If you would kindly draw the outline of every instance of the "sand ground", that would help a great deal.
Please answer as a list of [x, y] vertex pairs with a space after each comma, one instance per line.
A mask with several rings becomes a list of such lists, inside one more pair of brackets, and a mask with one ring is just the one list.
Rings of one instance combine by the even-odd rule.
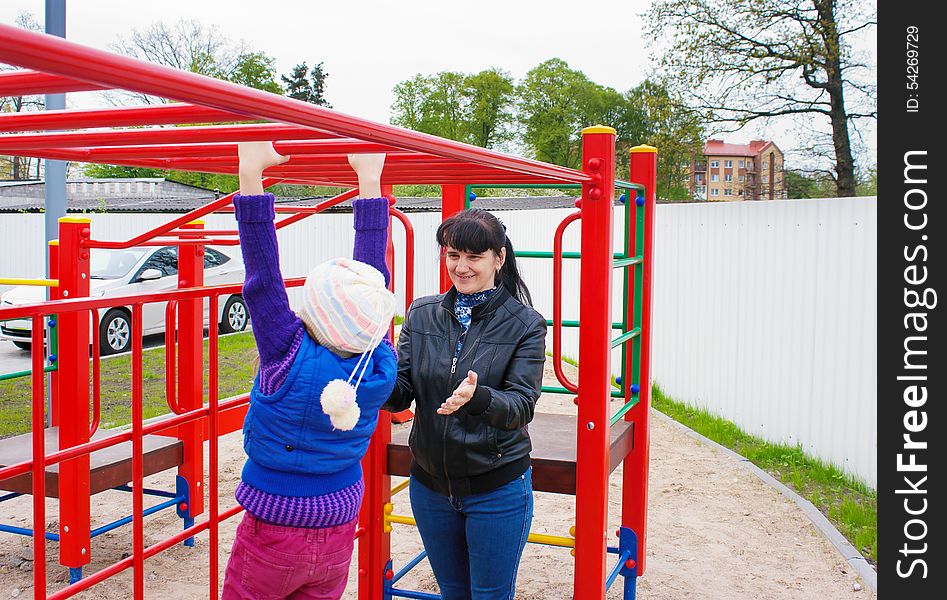
[[[704, 599], [814, 600], [869, 600], [875, 597], [836, 550], [791, 501], [761, 481], [736, 460], [692, 438], [660, 419], [652, 419], [647, 572], [638, 580], [638, 597], [650, 600]], [[208, 598], [209, 540], [205, 532], [191, 549], [179, 545], [145, 561], [145, 596], [157, 600]], [[526, 600], [566, 599], [572, 597], [573, 561], [568, 549], [528, 544], [519, 569], [516, 597]], [[4, 533], [0, 537], [0, 598], [32, 597], [32, 539]], [[565, 536], [574, 522], [574, 497], [537, 492], [532, 531]], [[221, 508], [234, 506], [233, 494], [244, 458], [240, 431], [219, 439]], [[89, 574], [127, 556], [131, 549], [132, 527], [128, 525], [93, 539]], [[93, 498], [93, 528], [131, 513], [131, 494], [107, 491]], [[420, 539], [412, 526], [396, 525], [392, 537], [392, 554], [396, 569], [420, 551]], [[132, 578], [130, 569], [76, 597], [115, 600], [131, 598]], [[181, 522], [172, 512], [166, 511], [145, 518], [145, 546], [156, 543], [181, 530]], [[0, 523], [31, 527], [31, 499], [22, 497], [0, 504]], [[401, 588], [437, 592], [436, 583], [425, 560], [398, 583]], [[49, 594], [64, 587], [69, 575], [58, 563], [56, 543], [47, 543]], [[221, 582], [239, 515], [221, 524], [219, 571]], [[610, 475], [609, 518], [614, 530], [620, 514], [621, 467]], [[571, 397], [545, 394], [538, 405], [542, 412], [575, 414]], [[174, 488], [172, 471], [147, 478], [146, 487]], [[395, 514], [411, 514], [406, 491], [394, 496]], [[47, 502], [48, 531], [58, 530], [56, 502]], [[356, 599], [355, 560], [344, 599]], [[606, 598], [621, 599], [621, 581], [613, 586]]]

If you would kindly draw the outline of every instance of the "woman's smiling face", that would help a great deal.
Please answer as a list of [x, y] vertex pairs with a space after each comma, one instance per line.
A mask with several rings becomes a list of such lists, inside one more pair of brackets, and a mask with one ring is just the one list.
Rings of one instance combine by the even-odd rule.
[[493, 288], [495, 283], [495, 276], [503, 264], [505, 257], [505, 247], [499, 255], [491, 249], [478, 254], [461, 251], [448, 246], [444, 249], [445, 263], [451, 280], [458, 292], [465, 294], [470, 294]]

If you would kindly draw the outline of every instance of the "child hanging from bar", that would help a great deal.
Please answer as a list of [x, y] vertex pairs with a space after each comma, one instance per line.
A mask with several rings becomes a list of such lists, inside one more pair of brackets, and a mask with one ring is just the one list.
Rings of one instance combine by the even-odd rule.
[[290, 308], [279, 265], [273, 195], [263, 192], [262, 171], [286, 161], [269, 142], [247, 142], [238, 145], [240, 194], [233, 198], [246, 274], [243, 291], [260, 357], [260, 369], [253, 386], [243, 430], [247, 458], [235, 496], [246, 512], [238, 527], [224, 581], [222, 600], [273, 598], [340, 598], [344, 592], [354, 545], [356, 521], [364, 490], [360, 461], [366, 451], [377, 422], [379, 409], [393, 390], [397, 366], [393, 348], [386, 336], [394, 311], [395, 299], [386, 286], [389, 275], [385, 262], [388, 222], [388, 202], [379, 191], [385, 154], [349, 155], [349, 162], [358, 175], [360, 198], [354, 201], [354, 260], [338, 258], [319, 264], [306, 278], [303, 303], [298, 316]]

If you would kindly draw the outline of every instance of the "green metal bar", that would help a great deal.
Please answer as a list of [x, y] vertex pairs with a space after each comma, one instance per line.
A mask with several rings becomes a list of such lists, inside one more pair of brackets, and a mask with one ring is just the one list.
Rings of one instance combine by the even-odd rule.
[[[469, 188], [489, 189], [487, 188], [502, 189], [581, 189], [581, 184], [472, 184], [467, 186]], [[623, 189], [640, 191], [644, 191], [644, 186], [640, 184], [636, 184], [617, 179], [614, 186], [618, 189]]]
[[[579, 321], [575, 320], [568, 320], [570, 321], [562, 320], [562, 327], [569, 327], [574, 328], [579, 327]], [[618, 322], [612, 322], [612, 329], [625, 330], [625, 324]], [[552, 320], [547, 319], [546, 322], [547, 326], [552, 326], [553, 324]]]
[[[522, 251], [516, 250], [516, 258], [553, 258], [553, 253], [549, 251]], [[563, 252], [563, 258], [573, 259], [577, 259], [581, 258], [581, 252]], [[624, 254], [616, 253], [613, 257], [614, 260], [624, 260], [629, 258], [629, 256]]]
[[[10, 373], [0, 375], [0, 381], [10, 380], [22, 377], [30, 376], [32, 374], [32, 370], [24, 370], [26, 371], [21, 371]], [[44, 368], [44, 372], [48, 373], [57, 370], [57, 365], [49, 365]]]
[[643, 256], [638, 256], [616, 259], [613, 262], [613, 268], [621, 268], [629, 266], [633, 266], [643, 262]]
[[541, 393], [550, 393], [571, 395], [575, 395], [574, 393], [567, 389], [563, 387], [555, 386], [541, 386]]
[[624, 333], [611, 341], [611, 347], [613, 348], [631, 339], [635, 338], [640, 335], [641, 331], [640, 327], [637, 327]]
[[620, 408], [614, 415], [610, 417], [610, 426], [613, 425], [624, 417], [625, 414], [639, 402], [639, 398], [636, 394], [635, 396]]
[[471, 205], [470, 197], [472, 190], [472, 186], [468, 183], [465, 187], [464, 197], [465, 209], [466, 210], [470, 209]]
[[[645, 209], [644, 205], [639, 206], [637, 200], [633, 205], [630, 197], [626, 203], [626, 218], [631, 219], [631, 212], [630, 207], [634, 205], [635, 249], [628, 248], [629, 240], [626, 239], [626, 252], [630, 254], [633, 252], [635, 256], [643, 256], [644, 242], [644, 224]], [[643, 261], [634, 265], [633, 269], [634, 277], [632, 329], [640, 332], [642, 320], [643, 286]], [[641, 362], [641, 336], [636, 336], [631, 343], [631, 373], [627, 385], [640, 384]], [[636, 195], [636, 200], [638, 196], [643, 198], [645, 190], [641, 189]]]

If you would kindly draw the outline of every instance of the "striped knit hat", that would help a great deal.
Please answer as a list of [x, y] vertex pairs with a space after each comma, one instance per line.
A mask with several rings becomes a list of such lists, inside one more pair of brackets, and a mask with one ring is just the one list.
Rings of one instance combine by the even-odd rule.
[[335, 258], [318, 265], [307, 277], [304, 287], [304, 302], [299, 315], [311, 336], [322, 345], [337, 353], [358, 354], [371, 350], [380, 342], [393, 317], [395, 306], [394, 295], [386, 288], [383, 275], [370, 265], [351, 259]]

